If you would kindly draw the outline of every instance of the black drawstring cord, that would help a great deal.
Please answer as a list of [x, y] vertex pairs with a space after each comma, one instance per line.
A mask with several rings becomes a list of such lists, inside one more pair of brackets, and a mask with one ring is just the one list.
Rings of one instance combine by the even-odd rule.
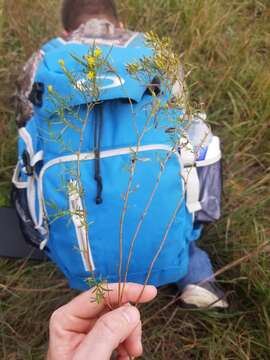
[[97, 105], [96, 110], [96, 115], [94, 127], [94, 144], [95, 166], [95, 174], [94, 178], [97, 183], [97, 187], [96, 204], [98, 205], [102, 204], [103, 200], [102, 198], [103, 184], [100, 167], [100, 158], [101, 142], [103, 126], [103, 116], [102, 109], [101, 105]]

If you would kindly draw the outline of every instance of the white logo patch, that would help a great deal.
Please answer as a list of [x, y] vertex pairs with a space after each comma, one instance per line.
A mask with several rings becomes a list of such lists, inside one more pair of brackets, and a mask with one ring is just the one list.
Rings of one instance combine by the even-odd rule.
[[[100, 85], [99, 90], [104, 90], [119, 87], [124, 85], [125, 83], [125, 79], [122, 78], [115, 75], [111, 75], [113, 76], [97, 76], [96, 79], [99, 80], [107, 80], [111, 81], [111, 83], [107, 85], [101, 86]], [[78, 80], [76, 84], [76, 88], [81, 91], [85, 91], [85, 90], [90, 88], [87, 84], [88, 80], [84, 79], [80, 79], [82, 80]]]

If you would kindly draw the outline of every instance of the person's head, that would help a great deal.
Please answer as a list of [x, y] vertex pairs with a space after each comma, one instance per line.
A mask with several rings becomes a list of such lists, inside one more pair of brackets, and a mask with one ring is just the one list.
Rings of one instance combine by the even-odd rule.
[[64, 0], [62, 7], [62, 20], [63, 26], [66, 32], [71, 32], [77, 29], [80, 25], [85, 23], [93, 18], [100, 18], [108, 20], [114, 24], [115, 26], [119, 26], [119, 24], [116, 6], [113, 0]]

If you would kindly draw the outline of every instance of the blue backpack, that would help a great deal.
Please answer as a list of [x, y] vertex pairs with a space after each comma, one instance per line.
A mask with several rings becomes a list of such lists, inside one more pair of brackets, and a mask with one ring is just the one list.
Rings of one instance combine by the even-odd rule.
[[[69, 281], [71, 287], [81, 290], [88, 289], [87, 280], [92, 277], [110, 282], [129, 281], [159, 286], [177, 281], [186, 275], [189, 261], [189, 244], [200, 237], [201, 227], [196, 216], [204, 211], [200, 201], [202, 196], [197, 167], [203, 168], [218, 164], [221, 157], [218, 138], [213, 137], [206, 156], [199, 160], [195, 158], [195, 153], [186, 146], [175, 146], [175, 128], [183, 126], [178, 120], [184, 114], [179, 110], [167, 110], [165, 115], [160, 111], [152, 120], [151, 115], [152, 91], [128, 73], [125, 65], [153, 55], [153, 50], [145, 45], [144, 36], [138, 33], [125, 47], [98, 44], [104, 57], [108, 58], [117, 74], [107, 73], [99, 75], [99, 102], [88, 112], [93, 99], [77, 90], [84, 85], [84, 80], [78, 77], [75, 86], [59, 65], [59, 59], [63, 60], [66, 68], [77, 74], [82, 74], [82, 63], [77, 59], [83, 59], [89, 51], [89, 45], [67, 42], [56, 38], [43, 47], [44, 58], [38, 68], [30, 98], [34, 106], [34, 115], [25, 126], [19, 129], [19, 159], [13, 178], [15, 203], [25, 237], [45, 252], [61, 270]], [[159, 90], [158, 98], [166, 103], [169, 95]], [[148, 79], [154, 84], [157, 79]], [[81, 119], [86, 119], [83, 126]]]

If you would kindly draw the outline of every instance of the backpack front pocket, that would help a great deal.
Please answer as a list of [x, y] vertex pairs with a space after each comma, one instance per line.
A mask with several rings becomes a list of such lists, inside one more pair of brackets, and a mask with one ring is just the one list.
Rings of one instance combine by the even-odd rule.
[[[67, 156], [50, 161], [43, 169], [39, 180], [40, 196], [43, 200], [50, 225], [50, 239], [48, 245], [54, 259], [65, 266], [64, 272], [70, 277], [87, 278], [93, 273], [95, 277], [118, 282], [119, 259], [121, 258], [119, 241], [122, 237], [122, 260], [121, 279], [125, 279], [125, 273], [128, 272], [127, 281], [144, 282], [150, 266], [154, 259], [153, 274], [149, 282], [158, 285], [178, 280], [187, 268], [187, 250], [192, 228], [192, 215], [187, 211], [185, 199], [184, 181], [181, 175], [182, 165], [180, 155], [166, 145], [148, 145], [138, 148], [125, 148], [102, 151], [100, 155], [100, 174], [103, 179], [103, 201], [100, 205], [95, 202], [97, 188], [95, 178], [95, 153], [81, 154], [79, 161], [80, 177], [75, 175], [78, 168], [78, 155]], [[131, 184], [128, 183], [131, 175], [130, 167], [134, 162], [136, 157], [137, 164]], [[130, 186], [129, 200], [125, 205], [125, 193]], [[131, 249], [133, 254], [129, 263], [128, 259]], [[120, 228], [123, 219], [122, 235]]]
[[195, 216], [196, 221], [204, 223], [209, 223], [214, 222], [220, 219], [221, 215], [221, 207], [222, 185], [222, 170], [221, 157], [220, 142], [218, 137], [214, 136], [208, 148], [205, 159], [197, 162], [197, 169], [200, 186], [200, 198], [201, 210], [196, 213]]

